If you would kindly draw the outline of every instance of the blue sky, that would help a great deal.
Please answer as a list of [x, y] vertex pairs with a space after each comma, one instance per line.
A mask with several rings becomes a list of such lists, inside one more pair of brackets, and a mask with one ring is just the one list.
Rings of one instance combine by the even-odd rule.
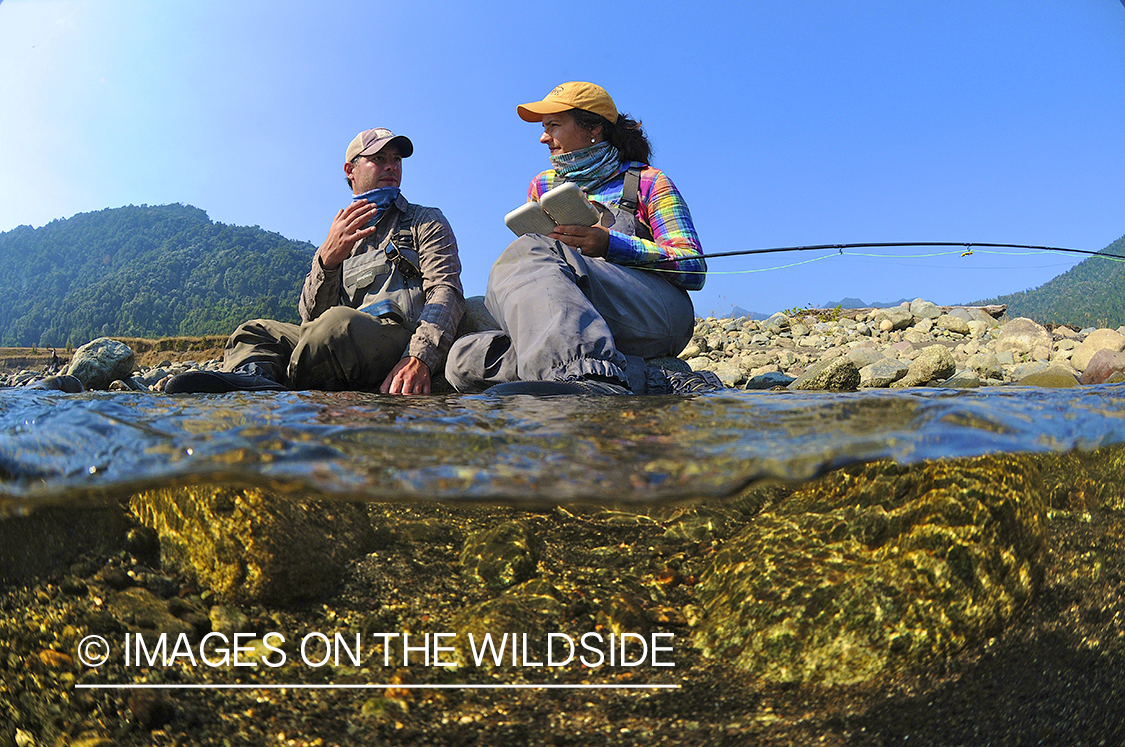
[[[413, 201], [443, 208], [459, 238], [467, 294], [483, 294], [489, 266], [511, 238], [501, 217], [524, 200], [528, 181], [548, 164], [537, 126], [517, 119], [515, 104], [538, 99], [563, 80], [592, 80], [606, 87], [622, 110], [642, 120], [656, 149], [653, 163], [667, 172], [687, 199], [706, 252], [811, 244], [904, 241], [1005, 242], [1098, 250], [1125, 234], [1125, 5], [1119, 0], [815, 0], [559, 5], [519, 2], [463, 3], [152, 2], [148, 0], [1, 0], [0, 28], [0, 231], [108, 207], [179, 202], [203, 208], [217, 222], [252, 225], [318, 244], [349, 195], [342, 173], [343, 150], [356, 131], [382, 125], [411, 137], [417, 152], [405, 162], [403, 191]], [[693, 296], [698, 314], [729, 312], [732, 305], [763, 312], [854, 297], [870, 302], [920, 297], [948, 305], [1039, 286], [1082, 258], [1056, 254], [994, 254], [881, 249], [878, 257], [808, 252], [712, 260], [707, 286]]]

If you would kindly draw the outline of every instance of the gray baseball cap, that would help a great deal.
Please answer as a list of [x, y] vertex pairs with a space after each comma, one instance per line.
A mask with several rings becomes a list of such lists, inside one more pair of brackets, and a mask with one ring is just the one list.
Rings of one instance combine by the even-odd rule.
[[360, 133], [355, 137], [347, 147], [345, 161], [350, 163], [357, 157], [375, 154], [388, 144], [393, 143], [397, 145], [402, 157], [409, 157], [413, 152], [413, 144], [406, 136], [396, 135], [387, 128], [373, 128]]

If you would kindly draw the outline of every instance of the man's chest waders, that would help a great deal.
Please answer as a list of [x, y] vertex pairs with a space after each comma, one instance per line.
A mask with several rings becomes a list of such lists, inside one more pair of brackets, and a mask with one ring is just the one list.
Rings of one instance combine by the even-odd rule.
[[381, 317], [390, 318], [412, 327], [420, 315], [425, 303], [419, 259], [412, 231], [416, 211], [414, 205], [410, 205], [405, 212], [396, 212], [393, 225], [377, 247], [368, 242], [355, 254], [342, 263], [342, 304]]

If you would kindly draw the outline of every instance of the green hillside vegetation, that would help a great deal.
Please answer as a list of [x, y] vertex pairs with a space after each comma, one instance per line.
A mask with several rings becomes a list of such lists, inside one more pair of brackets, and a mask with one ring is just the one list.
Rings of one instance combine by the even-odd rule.
[[176, 204], [160, 206], [129, 206], [75, 215], [35, 229], [24, 225], [0, 235], [0, 346], [76, 347], [100, 336], [157, 338], [173, 336], [228, 335], [240, 322], [259, 317], [297, 322], [298, 293], [316, 247], [255, 227], [234, 226], [212, 222], [202, 209]]
[[[1125, 261], [1092, 256], [1037, 288], [998, 297], [977, 303], [984, 304], [1006, 304], [1008, 317], [1026, 317], [1042, 323], [1067, 324], [1083, 327], [1117, 327], [1125, 324]], [[1125, 258], [1125, 236], [1098, 252]]]

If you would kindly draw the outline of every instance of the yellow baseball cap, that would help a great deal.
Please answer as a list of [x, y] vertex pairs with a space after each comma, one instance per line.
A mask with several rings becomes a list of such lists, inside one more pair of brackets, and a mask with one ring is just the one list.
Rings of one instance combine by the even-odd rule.
[[601, 86], [587, 82], [567, 82], [556, 87], [547, 94], [542, 101], [529, 103], [517, 106], [517, 112], [521, 119], [530, 122], [541, 122], [544, 115], [575, 109], [580, 109], [600, 115], [612, 123], [616, 123], [619, 115], [613, 100]]

